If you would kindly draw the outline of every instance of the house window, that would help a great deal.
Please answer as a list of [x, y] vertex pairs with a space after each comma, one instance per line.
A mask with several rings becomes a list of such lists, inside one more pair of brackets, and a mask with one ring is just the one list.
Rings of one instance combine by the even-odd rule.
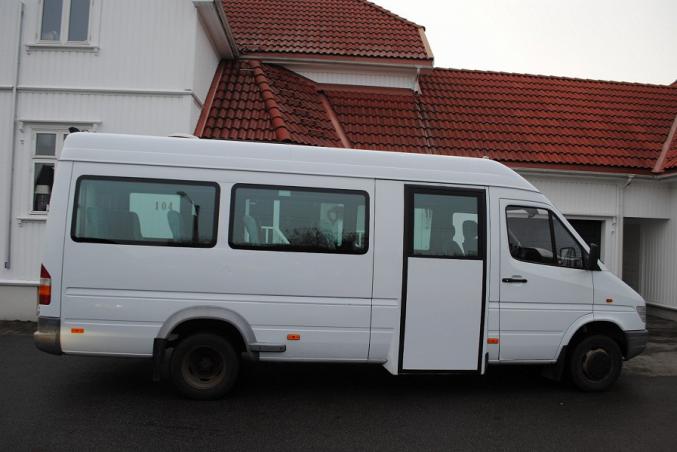
[[64, 128], [62, 129], [36, 129], [33, 134], [32, 173], [32, 206], [31, 210], [35, 213], [44, 213], [49, 211], [49, 206], [54, 176], [54, 169], [65, 139], [68, 135], [68, 130]]
[[79, 43], [89, 41], [90, 4], [90, 0], [43, 0], [40, 31], [40, 40], [45, 41], [61, 43]]

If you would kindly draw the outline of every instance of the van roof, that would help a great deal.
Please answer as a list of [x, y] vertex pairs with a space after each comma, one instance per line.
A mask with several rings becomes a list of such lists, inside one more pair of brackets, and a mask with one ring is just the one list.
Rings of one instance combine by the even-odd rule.
[[383, 151], [371, 151], [304, 146], [288, 144], [178, 138], [96, 133], [73, 133], [66, 140], [59, 160], [105, 163], [113, 163], [270, 172], [382, 179], [506, 187], [532, 191], [539, 191], [520, 175], [502, 164], [489, 159], [428, 155]]

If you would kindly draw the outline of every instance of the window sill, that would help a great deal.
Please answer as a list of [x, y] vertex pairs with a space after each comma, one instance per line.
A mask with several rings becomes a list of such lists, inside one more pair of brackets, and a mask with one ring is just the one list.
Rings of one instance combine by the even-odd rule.
[[54, 50], [65, 51], [80, 52], [99, 53], [99, 46], [86, 43], [59, 43], [37, 42], [26, 44], [26, 48], [29, 53], [32, 51]]
[[25, 216], [17, 217], [17, 221], [20, 228], [24, 223], [41, 222], [46, 222], [47, 218], [47, 213], [32, 213], [30, 214]]

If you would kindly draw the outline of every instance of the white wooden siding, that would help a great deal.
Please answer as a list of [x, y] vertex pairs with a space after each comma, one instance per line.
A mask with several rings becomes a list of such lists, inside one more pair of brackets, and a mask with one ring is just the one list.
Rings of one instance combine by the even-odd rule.
[[194, 19], [196, 21], [194, 41], [195, 43], [192, 82], [192, 89], [201, 102], [204, 102], [220, 59], [209, 38], [205, 29], [199, 22], [199, 19], [196, 15]]
[[616, 216], [618, 212], [618, 188], [621, 180], [602, 179], [591, 177], [566, 177], [551, 175], [532, 175], [525, 173], [525, 177], [544, 193], [562, 212], [569, 215]]
[[4, 91], [11, 88], [14, 82], [15, 74], [15, 64], [18, 35], [18, 25], [19, 1], [3, 0], [0, 3], [0, 27], [2, 39], [0, 39], [0, 55], [2, 63], [0, 65], [0, 91]]
[[665, 181], [653, 180], [635, 180], [626, 188], [624, 196], [624, 216], [629, 217], [662, 219], [666, 219], [670, 218], [670, 213], [671, 193], [669, 184]]
[[400, 69], [396, 68], [387, 69], [381, 68], [371, 68], [363, 66], [354, 65], [304, 64], [290, 64], [283, 65], [293, 71], [318, 83], [382, 87], [403, 88], [412, 90], [416, 90], [417, 74], [415, 68]]
[[668, 210], [671, 218], [667, 221], [658, 220], [643, 222], [641, 226], [641, 245], [640, 292], [647, 302], [677, 309], [677, 183], [670, 188], [671, 199]]
[[[21, 85], [30, 86], [135, 89], [172, 90], [190, 89], [196, 20], [189, 20], [197, 16], [192, 2], [185, 0], [101, 0], [100, 33], [96, 42], [98, 50], [82, 50], [24, 47], [21, 72]], [[35, 43], [37, 39], [40, 9], [38, 0], [26, 0], [23, 44]]]

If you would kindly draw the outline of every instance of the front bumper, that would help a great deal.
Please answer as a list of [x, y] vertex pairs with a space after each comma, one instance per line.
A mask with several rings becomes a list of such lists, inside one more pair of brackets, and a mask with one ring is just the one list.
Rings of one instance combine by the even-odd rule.
[[47, 353], [59, 355], [62, 353], [60, 342], [60, 319], [52, 317], [38, 317], [38, 328], [34, 335], [34, 343], [38, 349]]
[[627, 350], [625, 359], [628, 360], [638, 355], [643, 352], [646, 347], [648, 340], [648, 330], [644, 329], [644, 330], [625, 331], [626, 342], [627, 346]]

